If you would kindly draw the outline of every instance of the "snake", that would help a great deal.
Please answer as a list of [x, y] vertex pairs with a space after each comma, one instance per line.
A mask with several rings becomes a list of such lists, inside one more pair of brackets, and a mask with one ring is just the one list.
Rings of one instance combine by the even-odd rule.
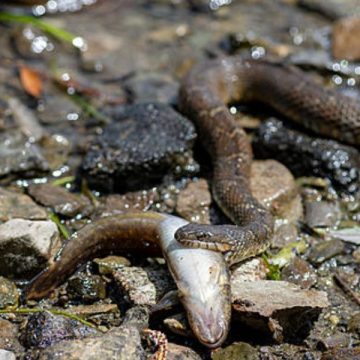
[[231, 56], [211, 60], [193, 67], [182, 83], [179, 98], [179, 109], [193, 121], [203, 145], [211, 156], [213, 168], [212, 189], [213, 197], [221, 209], [235, 225], [210, 225], [190, 223], [176, 232], [176, 239], [187, 246], [204, 248], [222, 252], [230, 265], [260, 253], [269, 246], [273, 233], [274, 220], [269, 212], [251, 194], [249, 183], [250, 168], [253, 157], [251, 143], [245, 132], [230, 113], [228, 105], [232, 103], [256, 101], [268, 105], [291, 120], [323, 136], [333, 138], [354, 146], [360, 146], [360, 108], [356, 100], [341, 94], [332, 89], [328, 89], [315, 82], [301, 70], [264, 60], [243, 59], [237, 56]]

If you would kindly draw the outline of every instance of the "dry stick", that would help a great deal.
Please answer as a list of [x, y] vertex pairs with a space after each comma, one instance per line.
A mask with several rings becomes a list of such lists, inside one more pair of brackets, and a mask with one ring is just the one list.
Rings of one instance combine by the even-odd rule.
[[354, 291], [353, 291], [349, 285], [339, 274], [335, 273], [333, 276], [334, 279], [337, 284], [344, 292], [346, 294], [350, 296], [354, 302], [356, 302], [360, 307], [360, 295], [359, 295]]

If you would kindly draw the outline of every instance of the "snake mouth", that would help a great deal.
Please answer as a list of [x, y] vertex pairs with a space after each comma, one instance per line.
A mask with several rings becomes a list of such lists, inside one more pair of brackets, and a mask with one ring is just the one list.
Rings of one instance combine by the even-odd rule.
[[211, 349], [215, 349], [221, 346], [225, 340], [227, 336], [227, 331], [222, 327], [220, 327], [220, 332], [215, 336], [217, 337], [210, 338], [212, 339], [206, 338], [207, 339], [200, 337], [198, 338], [201, 343], [207, 347]]

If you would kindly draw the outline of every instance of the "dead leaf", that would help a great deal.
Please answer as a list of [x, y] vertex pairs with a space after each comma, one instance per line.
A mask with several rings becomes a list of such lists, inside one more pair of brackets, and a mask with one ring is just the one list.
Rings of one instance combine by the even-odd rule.
[[40, 98], [42, 94], [43, 84], [41, 76], [41, 74], [37, 71], [22, 64], [19, 68], [20, 81], [25, 91], [32, 96], [36, 98]]

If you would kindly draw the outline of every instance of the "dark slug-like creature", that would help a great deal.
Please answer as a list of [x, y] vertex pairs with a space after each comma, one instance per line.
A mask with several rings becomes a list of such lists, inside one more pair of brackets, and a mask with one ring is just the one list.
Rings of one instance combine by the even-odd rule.
[[257, 101], [267, 104], [294, 121], [322, 135], [356, 146], [360, 145], [360, 108], [356, 101], [333, 91], [321, 87], [300, 71], [264, 61], [244, 60], [238, 57], [228, 57], [209, 61], [193, 68], [183, 82], [180, 91], [180, 108], [195, 124], [203, 144], [210, 154], [213, 162], [213, 175], [212, 190], [214, 198], [223, 211], [236, 225], [211, 225], [191, 224], [179, 229], [175, 235], [177, 240], [188, 246], [197, 247], [222, 251], [225, 255], [228, 263], [235, 263], [264, 250], [269, 244], [273, 230], [273, 218], [253, 197], [249, 188], [249, 175], [252, 153], [250, 142], [242, 128], [235, 122], [227, 107], [230, 102]]

